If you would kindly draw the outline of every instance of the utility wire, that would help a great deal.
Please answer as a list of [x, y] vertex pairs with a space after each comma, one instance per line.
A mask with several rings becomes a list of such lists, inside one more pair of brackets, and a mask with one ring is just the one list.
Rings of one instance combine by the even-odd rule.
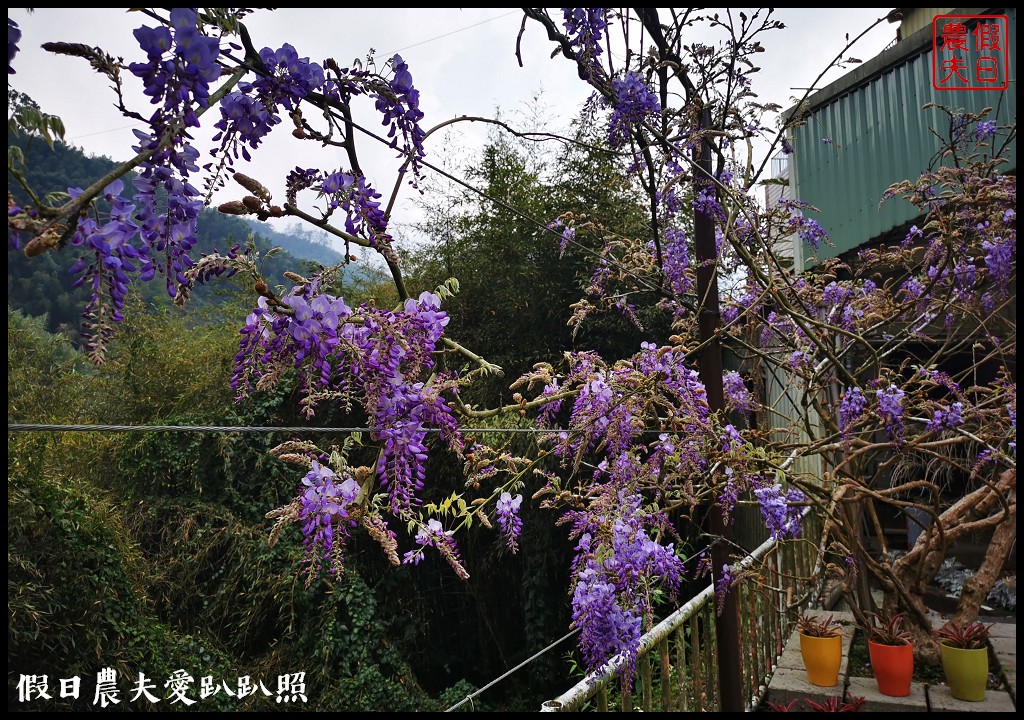
[[[8, 432], [27, 431], [87, 432], [200, 432], [223, 433], [287, 433], [292, 434], [329, 433], [381, 432], [389, 428], [381, 427], [324, 427], [302, 426], [229, 426], [207, 425], [134, 425], [9, 423]], [[465, 427], [459, 429], [462, 434], [470, 433], [549, 434], [580, 432], [577, 430], [562, 428], [539, 428]], [[423, 428], [424, 432], [432, 433], [441, 432], [443, 428]], [[661, 434], [660, 430], [643, 430], [642, 434]]]
[[[658, 294], [667, 294], [664, 289], [626, 268], [614, 259], [607, 258], [573, 238], [566, 237], [545, 223], [515, 207], [491, 195], [422, 158], [417, 161], [422, 166], [440, 175], [474, 193], [491, 203], [509, 211], [539, 228], [561, 239], [604, 262], [636, 280], [639, 284]], [[350, 118], [342, 117], [335, 108], [319, 104], [307, 98], [301, 100], [332, 116], [335, 121], [350, 125], [367, 136], [390, 148], [394, 147], [391, 141], [364, 127]], [[223, 56], [229, 59], [239, 67], [243, 67], [259, 75], [267, 76], [266, 72], [253, 66], [244, 59], [240, 59], [227, 52], [222, 52]]]
[[519, 13], [519, 10], [514, 10], [504, 14], [489, 18], [473, 24], [459, 28], [431, 38], [411, 44], [397, 50], [391, 51], [382, 55], [383, 57], [392, 56], [400, 52], [404, 52], [405, 50], [442, 39], [450, 36], [485, 24], [500, 19]]
[[[502, 207], [540, 228], [564, 240], [586, 253], [606, 262], [611, 266], [636, 280], [639, 284], [657, 294], [666, 294], [665, 289], [638, 275], [615, 260], [607, 258], [573, 238], [565, 238], [558, 232], [543, 222], [469, 184], [465, 181], [421, 158], [419, 163], [423, 166], [478, 195], [489, 202]], [[312, 104], [319, 109], [329, 111], [336, 120], [348, 123], [366, 135], [391, 148], [391, 141], [367, 129], [350, 119], [341, 118], [336, 110], [325, 108], [303, 97], [303, 101]], [[404, 49], [428, 43], [516, 13], [518, 11], [513, 11], [408, 46]], [[269, 77], [269, 73], [263, 72], [259, 69], [227, 52], [222, 52], [223, 56], [257, 74]], [[78, 136], [86, 137], [138, 126], [137, 124]], [[144, 10], [147, 15], [166, 25], [168, 22], [152, 11]]]
[[[567, 639], [580, 632], [580, 628], [576, 628], [552, 643], [545, 648], [522, 662], [467, 696], [449, 708], [444, 712], [451, 712], [468, 702], [472, 705], [472, 700], [484, 692], [526, 665], [537, 659]], [[692, 560], [701, 559], [710, 548], [719, 542], [720, 538], [714, 538], [707, 547], [682, 562], [684, 566]]]
[[472, 705], [472, 700], [479, 695], [523, 667], [537, 659], [567, 639], [580, 632], [579, 628], [573, 630], [535, 654], [488, 683], [476, 691], [468, 695], [457, 703], [446, 710], [445, 712], [450, 712], [468, 702]]
[[[406, 50], [436, 41], [450, 36], [518, 13], [518, 9], [510, 12], [497, 16], [432, 37], [383, 54], [382, 57], [389, 57]], [[83, 134], [65, 139], [71, 141], [79, 139], [144, 126], [148, 123], [134, 123], [134, 124]], [[164, 24], [164, 20], [154, 13], [146, 12], [155, 20]]]

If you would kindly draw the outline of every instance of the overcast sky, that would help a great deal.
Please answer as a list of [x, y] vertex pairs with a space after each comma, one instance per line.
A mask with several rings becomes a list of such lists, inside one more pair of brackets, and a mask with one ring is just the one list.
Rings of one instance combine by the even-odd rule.
[[[539, 93], [550, 120], [549, 131], [565, 130], [589, 93], [568, 60], [550, 57], [551, 46], [538, 23], [528, 22], [522, 45], [523, 68], [519, 66], [514, 52], [523, 14], [515, 8], [409, 9], [296, 9], [255, 12], [245, 20], [255, 46], [277, 48], [289, 41], [301, 55], [319, 63], [329, 56], [345, 67], [374, 49], [381, 62], [397, 52], [406, 60], [420, 94], [425, 128], [459, 115], [502, 116], [513, 124], [527, 122], [522, 112]], [[133, 123], [115, 111], [109, 85], [80, 59], [53, 55], [40, 49], [42, 42], [65, 41], [97, 46], [130, 62], [144, 59], [131, 30], [154, 21], [140, 13], [113, 9], [13, 9], [8, 11], [24, 33], [8, 85], [31, 96], [46, 112], [63, 117], [67, 141], [91, 154], [122, 160], [130, 156]], [[820, 9], [776, 9], [774, 16], [788, 27], [761, 37], [767, 52], [756, 57], [763, 70], [754, 76], [754, 88], [763, 103], [771, 101], [788, 108], [845, 44], [847, 34], [853, 38], [892, 8]], [[324, 158], [325, 149], [292, 139], [288, 120], [275, 128], [251, 166], [237, 168], [263, 181], [278, 200], [282, 199], [284, 175], [296, 166], [338, 169], [341, 159]], [[363, 142], [364, 168], [376, 188], [391, 189], [396, 165], [391, 151], [371, 141]], [[441, 156], [456, 149], [469, 156], [483, 144], [487, 129], [477, 124], [457, 137], [427, 145], [428, 160], [441, 164]], [[896, 26], [884, 21], [849, 52], [863, 61], [875, 56], [895, 37]], [[400, 205], [395, 220], [416, 215], [408, 201]], [[825, 85], [845, 71], [834, 69], [821, 81]], [[135, 84], [137, 79], [127, 74], [125, 84]], [[229, 196], [216, 196], [215, 202], [235, 198]], [[135, 108], [149, 114], [142, 101]], [[381, 128], [377, 120], [368, 126]]]

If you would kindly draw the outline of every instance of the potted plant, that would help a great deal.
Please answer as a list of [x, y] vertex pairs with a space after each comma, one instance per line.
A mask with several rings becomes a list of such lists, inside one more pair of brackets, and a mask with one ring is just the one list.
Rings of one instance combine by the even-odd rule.
[[811, 712], [859, 712], [866, 702], [865, 697], [858, 697], [847, 695], [844, 697], [832, 697], [820, 703], [806, 698], [805, 703]]
[[914, 669], [914, 657], [911, 632], [904, 627], [905, 612], [878, 612], [869, 614], [871, 621], [867, 628], [870, 663], [880, 692], [885, 695], [897, 697], [905, 697], [909, 695]]
[[[803, 700], [809, 710], [816, 712], [859, 712], [867, 700], [862, 697], [847, 696], [843, 697], [831, 697], [822, 702], [817, 702], [808, 698]], [[793, 699], [788, 704], [774, 703], [769, 701], [766, 703], [769, 709], [775, 712], [795, 712], [799, 699]]]
[[797, 622], [802, 659], [811, 684], [824, 687], [832, 687], [838, 684], [838, 677], [842, 659], [842, 638], [841, 625], [832, 615], [820, 616], [804, 613]]
[[976, 702], [985, 700], [989, 669], [988, 642], [991, 625], [986, 625], [980, 622], [974, 622], [962, 627], [951, 621], [936, 631], [940, 644], [940, 650], [943, 669], [952, 697], [962, 700]]

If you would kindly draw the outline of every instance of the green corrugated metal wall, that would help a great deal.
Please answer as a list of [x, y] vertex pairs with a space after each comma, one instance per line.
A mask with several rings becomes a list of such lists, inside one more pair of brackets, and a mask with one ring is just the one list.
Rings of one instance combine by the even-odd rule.
[[[926, 51], [883, 71], [880, 75], [812, 109], [805, 124], [793, 129], [795, 178], [795, 196], [821, 210], [812, 216], [823, 225], [834, 246], [822, 246], [816, 255], [822, 259], [839, 255], [914, 219], [920, 213], [903, 199], [893, 199], [878, 207], [883, 193], [893, 182], [915, 178], [928, 167], [939, 145], [930, 128], [947, 128], [948, 116], [936, 109], [921, 110], [929, 102], [976, 112], [988, 106], [999, 111], [987, 117], [1004, 124], [1016, 121], [1016, 10], [1008, 7], [1009, 45], [1009, 89], [1004, 91], [953, 91], [933, 89], [931, 43]], [[1014, 143], [1008, 167], [1017, 167]], [[811, 249], [804, 247], [804, 258], [811, 258]], [[922, 32], [932, 36], [930, 27]], [[831, 145], [821, 141], [831, 137]]]

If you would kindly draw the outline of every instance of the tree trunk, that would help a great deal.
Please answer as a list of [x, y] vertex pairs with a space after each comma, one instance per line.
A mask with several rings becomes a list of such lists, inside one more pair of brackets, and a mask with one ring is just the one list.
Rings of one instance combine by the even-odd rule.
[[[1015, 522], [1016, 512], [1015, 469], [1004, 472], [1000, 485], [1012, 485], [1007, 499], [1009, 511], [996, 527], [980, 568], [963, 584], [957, 609], [950, 621], [962, 627], [974, 621], [977, 617], [980, 606], [998, 579], [1003, 570], [1016, 541], [1016, 527]], [[1012, 474], [1012, 478], [1007, 478], [1007, 474]]]
[[925, 592], [938, 571], [951, 546], [971, 532], [993, 528], [993, 537], [981, 567], [963, 588], [958, 608], [953, 618], [959, 625], [976, 619], [980, 605], [998, 578], [1016, 541], [1015, 468], [1002, 472], [994, 485], [981, 487], [960, 499], [940, 515], [913, 549], [893, 563], [891, 580], [895, 593], [911, 600], [908, 615], [909, 625], [914, 636], [915, 656], [918, 661], [932, 666], [939, 663], [939, 646], [930, 628], [923, 623], [927, 609], [923, 601]]

